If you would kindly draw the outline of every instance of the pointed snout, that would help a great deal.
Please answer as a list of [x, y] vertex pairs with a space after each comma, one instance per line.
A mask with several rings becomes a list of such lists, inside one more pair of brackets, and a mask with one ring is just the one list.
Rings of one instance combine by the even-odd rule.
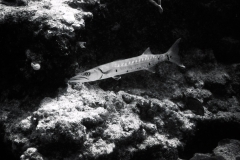
[[73, 77], [68, 80], [68, 82], [71, 82], [69, 83], [73, 82], [77, 83], [80, 82], [81, 83], [86, 82], [89, 80], [87, 78], [80, 75]]

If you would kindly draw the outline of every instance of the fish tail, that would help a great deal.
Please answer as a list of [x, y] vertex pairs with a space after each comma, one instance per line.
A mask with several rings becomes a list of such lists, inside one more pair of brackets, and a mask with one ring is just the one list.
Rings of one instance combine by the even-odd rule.
[[167, 57], [167, 58], [170, 62], [174, 63], [183, 68], [185, 68], [185, 66], [181, 63], [180, 58], [178, 53], [179, 51], [179, 46], [178, 46], [181, 39], [180, 37], [177, 41], [176, 39], [176, 41], [166, 53]]

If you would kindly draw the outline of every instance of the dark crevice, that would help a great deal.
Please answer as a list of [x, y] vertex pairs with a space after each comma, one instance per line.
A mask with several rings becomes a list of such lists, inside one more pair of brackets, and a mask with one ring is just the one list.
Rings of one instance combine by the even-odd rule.
[[204, 122], [200, 122], [198, 123], [196, 128], [198, 128], [198, 129], [193, 137], [189, 138], [183, 150], [179, 151], [179, 157], [185, 159], [190, 159], [196, 153], [212, 153], [213, 149], [217, 147], [219, 141], [223, 140], [224, 139], [233, 139], [240, 140], [240, 123], [234, 122], [230, 122], [210, 121], [206, 121]]
[[2, 124], [0, 124], [0, 150], [1, 160], [18, 160], [20, 159], [13, 155], [13, 154], [11, 150], [11, 146], [10, 144], [6, 144], [4, 141], [4, 137], [5, 133], [4, 128]]
[[[22, 99], [28, 96], [32, 97], [37, 97], [40, 95], [48, 94], [56, 91], [60, 86], [63, 87], [65, 83], [64, 79], [66, 78], [67, 73], [63, 73], [68, 71], [65, 69], [71, 64], [73, 60], [70, 56], [65, 56], [63, 53], [66, 51], [61, 47], [65, 45], [70, 46], [70, 42], [66, 38], [62, 37], [56, 37], [56, 36], [49, 40], [45, 40], [43, 33], [38, 34], [40, 35], [35, 35], [34, 32], [37, 26], [26, 20], [16, 23], [5, 23], [0, 26], [0, 42], [1, 46], [0, 63], [0, 72], [2, 76], [0, 82], [0, 94], [1, 96], [0, 101], [4, 101], [6, 99]], [[41, 69], [37, 71], [32, 68], [31, 65], [32, 62], [37, 62], [41, 65]], [[26, 53], [29, 49], [29, 54]]]
[[160, 146], [154, 146], [156, 147], [147, 148], [146, 150], [139, 152], [135, 154], [131, 157], [131, 160], [147, 160], [145, 159], [152, 160], [159, 159], [166, 160], [164, 159], [169, 160], [176, 160], [178, 159], [177, 154], [177, 150], [174, 148], [170, 148], [170, 147], [166, 149], [167, 148], [163, 148]]

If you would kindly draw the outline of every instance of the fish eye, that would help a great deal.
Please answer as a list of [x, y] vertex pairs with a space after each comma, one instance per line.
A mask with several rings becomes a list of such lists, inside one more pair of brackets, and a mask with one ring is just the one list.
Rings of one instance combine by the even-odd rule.
[[86, 72], [82, 75], [87, 76], [91, 75], [90, 74], [90, 72]]

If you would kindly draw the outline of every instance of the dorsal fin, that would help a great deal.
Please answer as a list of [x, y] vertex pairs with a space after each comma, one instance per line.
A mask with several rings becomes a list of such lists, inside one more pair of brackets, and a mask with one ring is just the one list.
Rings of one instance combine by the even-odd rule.
[[142, 56], [143, 55], [152, 55], [152, 54], [149, 47], [143, 52]]

